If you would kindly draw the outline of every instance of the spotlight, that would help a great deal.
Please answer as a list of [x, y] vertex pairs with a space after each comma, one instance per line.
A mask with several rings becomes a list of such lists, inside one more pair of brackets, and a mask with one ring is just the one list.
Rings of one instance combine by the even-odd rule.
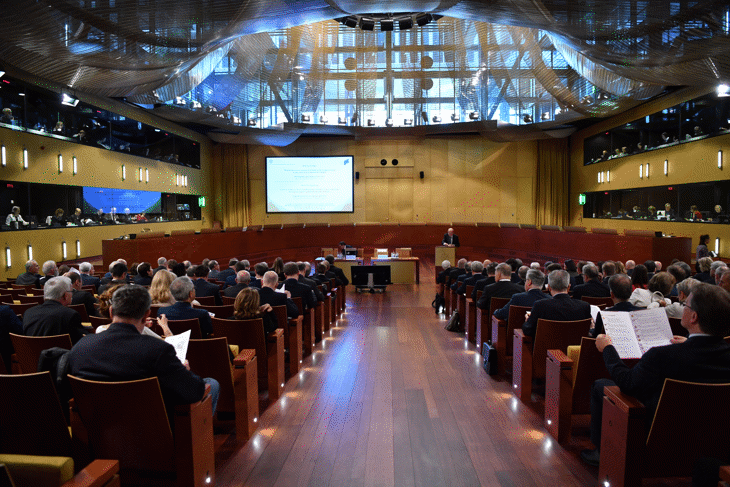
[[79, 99], [74, 98], [69, 95], [66, 93], [62, 93], [62, 105], [71, 106], [71, 107], [75, 107], [79, 104]]
[[387, 127], [392, 127], [393, 125], [393, 120], [392, 118], [388, 118], [385, 123]]
[[201, 109], [202, 107], [201, 103], [198, 101], [192, 101], [192, 109]]
[[730, 87], [726, 84], [720, 84], [717, 88], [717, 96], [720, 97], [726, 97], [730, 96]]
[[249, 118], [248, 122], [248, 126], [251, 127], [255, 127], [257, 124], [257, 120], [254, 118]]
[[395, 166], [397, 166], [399, 163], [398, 159], [393, 159], [392, 161], [392, 165]]
[[381, 20], [380, 23], [381, 31], [384, 32], [389, 31], [393, 31], [394, 29], [394, 21], [390, 19], [386, 20]]
[[311, 116], [309, 115], [302, 115], [301, 119], [303, 123], [310, 123], [311, 121]]
[[460, 119], [460, 114], [458, 113], [452, 113], [451, 118], [452, 121], [454, 122], [458, 122]]
[[434, 115], [432, 119], [433, 122], [436, 123], [440, 123], [442, 120], [440, 116]]
[[409, 17], [401, 19], [398, 20], [400, 30], [404, 30], [409, 29], [413, 27], [413, 21], [411, 17], [409, 15]]
[[374, 31], [375, 21], [372, 19], [361, 18], [360, 21], [360, 28], [365, 31]]
[[357, 27], [358, 22], [356, 17], [349, 16], [349, 17], [344, 18], [344, 22], [342, 23], [348, 27], [353, 28]]
[[531, 115], [527, 114], [526, 113], [523, 117], [524, 124], [525, 123], [531, 123], [533, 122], [533, 118]]
[[386, 166], [387, 164], [387, 160], [385, 159], [381, 159], [380, 163], [382, 166]]
[[472, 111], [474, 112], [470, 112], [469, 116], [470, 120], [478, 120], [479, 118], [479, 113], [476, 111]]
[[371, 127], [375, 126], [375, 120], [373, 119], [368, 119], [367, 122], [367, 126]]
[[175, 105], [184, 106], [186, 105], [186, 100], [183, 98], [179, 96], [176, 96], [175, 99]]
[[417, 25], [422, 26], [426, 25], [427, 24], [432, 21], [433, 18], [432, 18], [431, 14], [426, 13], [422, 13], [416, 16], [416, 21]]
[[319, 120], [321, 124], [326, 124], [328, 123], [328, 119], [325, 115], [321, 115]]

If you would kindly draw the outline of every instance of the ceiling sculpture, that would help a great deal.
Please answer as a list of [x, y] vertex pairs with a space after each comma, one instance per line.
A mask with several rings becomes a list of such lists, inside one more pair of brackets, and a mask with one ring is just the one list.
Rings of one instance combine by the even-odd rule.
[[9, 0], [0, 21], [0, 62], [80, 92], [123, 98], [177, 122], [211, 127], [209, 134], [216, 141], [286, 144], [305, 133], [359, 136], [403, 130], [413, 134], [478, 132], [495, 140], [562, 137], [572, 130], [571, 121], [617, 114], [677, 86], [713, 86], [730, 80], [730, 7], [727, 2], [712, 1], [494, 0], [391, 1], [303, 0], [252, 0], [247, 2], [218, 0]]

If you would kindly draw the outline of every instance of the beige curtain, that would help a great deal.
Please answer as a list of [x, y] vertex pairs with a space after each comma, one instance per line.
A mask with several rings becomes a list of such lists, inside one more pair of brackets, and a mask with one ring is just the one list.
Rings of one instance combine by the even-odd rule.
[[219, 144], [214, 147], [213, 157], [214, 179], [214, 210], [215, 220], [220, 221], [223, 227], [243, 227], [251, 224], [249, 211], [250, 203], [248, 169], [248, 146], [244, 145]]
[[567, 225], [569, 221], [569, 186], [570, 182], [569, 165], [569, 140], [565, 139], [538, 140], [537, 176], [536, 181], [536, 217], [538, 225]]

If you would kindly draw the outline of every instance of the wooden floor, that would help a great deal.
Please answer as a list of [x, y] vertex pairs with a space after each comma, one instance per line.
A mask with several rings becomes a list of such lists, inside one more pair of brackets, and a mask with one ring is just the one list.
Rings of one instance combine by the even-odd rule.
[[583, 466], [578, 458], [578, 450], [591, 446], [584, 435], [564, 447], [557, 444], [542, 426], [542, 401], [526, 406], [513, 397], [508, 382], [492, 379], [480, 368], [480, 357], [462, 335], [444, 331], [444, 320], [429, 307], [436, 288], [431, 284], [390, 286], [385, 294], [348, 294], [348, 309], [331, 333], [316, 348], [316, 353], [304, 361], [304, 370], [287, 382], [284, 396], [262, 414], [258, 431], [246, 444], [217, 460], [217, 486], [328, 486], [469, 486], [484, 485], [507, 486], [596, 486], [597, 469]]

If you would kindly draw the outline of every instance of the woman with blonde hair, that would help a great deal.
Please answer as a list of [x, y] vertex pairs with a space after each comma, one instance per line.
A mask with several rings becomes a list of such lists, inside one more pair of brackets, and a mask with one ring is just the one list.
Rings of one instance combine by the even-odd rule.
[[276, 317], [271, 306], [268, 304], [260, 305], [260, 298], [258, 292], [250, 288], [244, 288], [239, 293], [236, 298], [234, 305], [234, 314], [231, 319], [241, 320], [263, 318], [264, 329], [265, 335], [273, 332], [278, 327]]
[[175, 301], [170, 292], [170, 286], [175, 278], [175, 275], [168, 271], [164, 270], [159, 270], [154, 276], [150, 285], [149, 292], [152, 299], [152, 304], [169, 305], [173, 305]]

